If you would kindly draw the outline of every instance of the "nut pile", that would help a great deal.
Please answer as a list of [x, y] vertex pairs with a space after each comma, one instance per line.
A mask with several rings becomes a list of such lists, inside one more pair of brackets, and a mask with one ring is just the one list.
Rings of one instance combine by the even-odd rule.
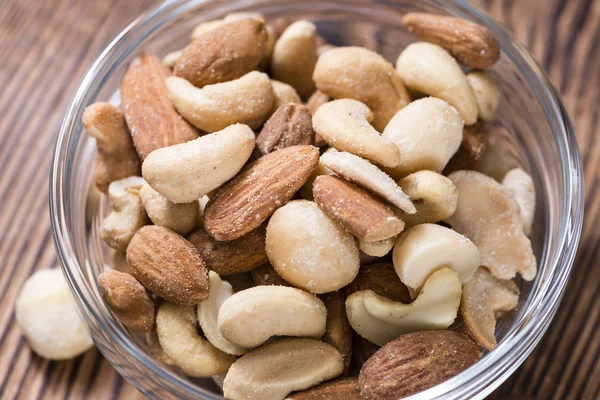
[[201, 24], [193, 32], [190, 45], [162, 59], [143, 53], [130, 64], [121, 85], [121, 109], [103, 102], [91, 105], [82, 116], [86, 131], [98, 141], [95, 185], [110, 197], [111, 210], [101, 226], [105, 244], [126, 255], [126, 267], [106, 270], [98, 279], [100, 291], [112, 311], [128, 329], [158, 336], [157, 357], [180, 368], [188, 376], [220, 379], [227, 399], [396, 399], [420, 392], [460, 373], [478, 360], [482, 349], [494, 349], [496, 318], [518, 306], [519, 290], [513, 279], [534, 280], [537, 265], [530, 241], [536, 197], [531, 177], [521, 170], [510, 171], [501, 183], [477, 171], [485, 154], [488, 137], [486, 123], [493, 120], [501, 94], [490, 68], [500, 57], [499, 44], [486, 28], [461, 19], [412, 12], [403, 19], [406, 28], [423, 40], [405, 47], [394, 65], [373, 51], [358, 47], [335, 47], [325, 42], [312, 22], [279, 20], [267, 24], [261, 15], [244, 13]]

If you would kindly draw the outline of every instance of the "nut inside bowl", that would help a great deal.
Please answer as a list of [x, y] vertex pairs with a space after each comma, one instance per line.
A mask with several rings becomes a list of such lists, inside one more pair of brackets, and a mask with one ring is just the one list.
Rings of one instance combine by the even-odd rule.
[[220, 391], [211, 379], [190, 379], [155, 356], [151, 340], [131, 333], [116, 320], [101, 298], [96, 279], [106, 266], [115, 262], [99, 237], [99, 225], [108, 212], [108, 200], [92, 191], [95, 143], [82, 129], [81, 120], [85, 106], [101, 100], [119, 104], [119, 85], [128, 63], [143, 51], [163, 56], [186, 45], [193, 28], [201, 22], [220, 18], [231, 12], [256, 11], [263, 13], [269, 22], [280, 16], [314, 21], [321, 35], [334, 45], [356, 45], [375, 50], [393, 63], [404, 47], [417, 39], [400, 24], [401, 17], [409, 11], [422, 11], [471, 19], [489, 28], [499, 40], [503, 55], [493, 69], [497, 73], [501, 94], [496, 120], [490, 126], [490, 148], [483, 166], [487, 174], [499, 181], [511, 168], [520, 167], [532, 176], [538, 201], [531, 239], [538, 264], [538, 274], [533, 282], [518, 281], [522, 295], [517, 309], [499, 321], [496, 330], [499, 345], [470, 368], [452, 379], [412, 397], [416, 399], [435, 398], [444, 399], [483, 398], [495, 389], [522, 363], [542, 337], [556, 311], [566, 285], [579, 239], [583, 215], [583, 182], [581, 165], [572, 127], [556, 92], [529, 53], [520, 46], [510, 34], [495, 24], [479, 10], [461, 1], [450, 2], [407, 0], [388, 2], [350, 0], [345, 2], [310, 0], [301, 1], [233, 0], [228, 2], [192, 0], [177, 2], [167, 2], [137, 19], [110, 44], [86, 74], [66, 114], [55, 151], [50, 184], [50, 206], [53, 231], [60, 260], [83, 317], [98, 347], [115, 368], [142, 392], [152, 398], [184, 398], [221, 399]]

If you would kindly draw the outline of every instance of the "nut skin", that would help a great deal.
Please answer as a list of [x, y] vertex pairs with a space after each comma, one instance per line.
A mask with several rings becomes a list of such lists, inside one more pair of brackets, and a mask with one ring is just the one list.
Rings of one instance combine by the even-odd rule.
[[403, 18], [403, 24], [413, 33], [423, 40], [442, 46], [452, 54], [458, 61], [471, 68], [487, 69], [494, 65], [500, 57], [501, 53], [499, 43], [489, 29], [475, 23], [459, 18], [435, 15], [427, 13], [408, 13]]
[[260, 156], [267, 154], [280, 149], [297, 145], [311, 145], [314, 141], [314, 132], [312, 126], [312, 115], [306, 106], [299, 104], [285, 104], [277, 109], [265, 124], [256, 139], [256, 150]]
[[165, 80], [171, 75], [171, 71], [155, 56], [148, 54], [143, 54], [132, 61], [121, 83], [121, 99], [123, 112], [135, 146], [141, 160], [143, 161], [149, 153], [156, 149], [186, 142], [198, 137], [198, 132], [176, 112], [169, 98]]
[[400, 280], [396, 272], [392, 263], [388, 262], [383, 262], [362, 266], [361, 267], [358, 274], [354, 281], [344, 289], [346, 296], [348, 296], [355, 292], [365, 290], [373, 290], [374, 292], [391, 300], [406, 303], [411, 303], [411, 297], [408, 289]]
[[319, 156], [318, 148], [311, 146], [302, 145], [289, 147], [268, 154], [249, 164], [233, 179], [217, 190], [210, 200], [206, 207], [204, 215], [206, 231], [215, 239], [221, 241], [234, 240], [257, 228], [278, 208], [287, 203], [306, 181], [318, 164]]
[[327, 382], [308, 390], [292, 394], [285, 399], [287, 400], [362, 400], [358, 386], [358, 382], [356, 378], [342, 378]]
[[135, 277], [149, 290], [160, 297], [175, 304], [186, 305], [194, 305], [208, 298], [209, 290], [208, 272], [204, 262], [193, 245], [178, 234], [166, 228], [158, 226], [147, 226], [137, 231], [127, 248], [127, 261], [131, 268]]
[[265, 22], [254, 18], [247, 18], [226, 23], [205, 33], [188, 45], [184, 50], [174, 67], [174, 74], [187, 80], [199, 88], [208, 85], [229, 81], [240, 77], [253, 70], [258, 66], [267, 47], [267, 32]]
[[465, 370], [479, 359], [480, 350], [478, 345], [467, 335], [452, 331], [439, 330], [418, 332], [404, 335], [382, 347], [363, 365], [359, 375], [359, 385], [361, 394], [365, 400], [394, 400], [413, 395], [445, 381]]
[[464, 127], [463, 132], [463, 138], [458, 150], [449, 161], [443, 172], [446, 175], [459, 170], [478, 170], [480, 166], [488, 146], [489, 136], [489, 132], [484, 122], [479, 121], [476, 124]]
[[209, 270], [215, 271], [218, 275], [234, 275], [252, 270], [268, 261], [265, 247], [266, 225], [261, 225], [260, 227], [232, 241], [218, 241], [211, 237], [205, 230], [201, 228], [191, 233], [187, 238], [197, 249]]
[[334, 346], [342, 355], [344, 359], [344, 374], [348, 371], [350, 364], [352, 353], [352, 330], [346, 316], [345, 305], [345, 297], [342, 291], [337, 291], [328, 293], [319, 296], [325, 305], [327, 312], [326, 330], [322, 340]]
[[98, 278], [98, 284], [102, 297], [124, 325], [135, 331], [142, 332], [147, 332], [151, 331], [154, 325], [155, 317], [155, 306], [150, 296], [142, 284], [131, 275], [113, 270], [102, 273]]

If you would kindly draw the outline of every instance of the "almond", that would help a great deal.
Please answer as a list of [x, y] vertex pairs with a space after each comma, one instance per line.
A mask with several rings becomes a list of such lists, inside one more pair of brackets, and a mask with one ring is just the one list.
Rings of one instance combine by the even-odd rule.
[[477, 170], [480, 165], [488, 146], [489, 133], [484, 122], [477, 122], [476, 124], [464, 127], [463, 132], [463, 138], [458, 150], [449, 161], [444, 170], [445, 175], [458, 170]]
[[340, 291], [337, 291], [319, 295], [327, 310], [326, 330], [322, 340], [334, 346], [342, 355], [344, 359], [344, 372], [347, 372], [349, 368], [352, 354], [352, 330], [346, 317], [345, 304], [345, 295]]
[[299, 145], [308, 145], [313, 144], [314, 138], [314, 133], [312, 127], [312, 117], [310, 112], [306, 106], [299, 104], [285, 104], [277, 109], [275, 112], [264, 125], [256, 140], [257, 151], [261, 156], [283, 148]]
[[208, 298], [209, 290], [208, 272], [200, 255], [193, 245], [182, 237], [169, 229], [158, 226], [146, 226], [137, 231], [127, 248], [127, 261], [136, 277], [148, 290], [168, 301], [183, 305], [194, 305]]
[[344, 289], [347, 296], [355, 292], [365, 290], [371, 290], [380, 295], [394, 301], [398, 301], [404, 303], [411, 303], [411, 297], [407, 288], [400, 280], [391, 262], [382, 262], [361, 267], [357, 276], [353, 282]]
[[142, 162], [149, 153], [156, 149], [186, 142], [198, 137], [196, 130], [183, 119], [176, 111], [170, 101], [165, 83], [165, 79], [171, 75], [170, 70], [155, 56], [148, 54], [143, 54], [132, 61], [121, 83], [121, 99], [123, 111], [128, 126], [136, 149]]
[[268, 262], [265, 246], [266, 227], [263, 225], [258, 228], [237, 239], [230, 241], [221, 242], [214, 239], [202, 228], [190, 234], [187, 239], [195, 246], [208, 268], [220, 275], [230, 275], [237, 274], [249, 271], [262, 264]]
[[359, 389], [357, 378], [342, 378], [324, 383], [309, 390], [292, 394], [285, 400], [362, 400]]
[[254, 269], [250, 272], [255, 286], [267, 285], [284, 286], [290, 286], [275, 270], [270, 264], [271, 263], [266, 263]]
[[234, 80], [256, 69], [260, 62], [267, 47], [267, 31], [264, 21], [253, 18], [247, 18], [226, 23], [201, 35], [198, 39], [192, 41], [183, 51], [174, 68], [174, 74], [187, 80], [197, 87]]
[[[330, 101], [332, 99], [328, 95], [324, 93], [317, 89], [310, 97], [307, 101], [306, 105], [311, 113], [311, 114], [315, 115], [314, 114], [320, 106]], [[315, 133], [315, 145], [319, 147], [325, 146], [328, 143], [317, 133]]]
[[221, 241], [236, 239], [257, 228], [278, 208], [288, 202], [304, 183], [318, 164], [319, 158], [318, 148], [311, 146], [292, 146], [269, 154], [251, 163], [232, 180], [217, 190], [207, 205], [204, 214], [206, 231], [214, 238]]
[[475, 23], [459, 18], [442, 16], [425, 13], [407, 13], [403, 19], [404, 25], [413, 33], [423, 40], [442, 46], [447, 50], [459, 61], [470, 68], [488, 69], [500, 59], [500, 45], [489, 29]]
[[467, 335], [452, 331], [439, 330], [418, 332], [404, 335], [382, 347], [365, 363], [360, 372], [359, 379], [360, 392], [365, 400], [394, 400], [413, 395], [443, 382], [462, 372], [478, 360], [480, 351], [478, 345]]
[[313, 185], [313, 194], [315, 201], [327, 215], [340, 223], [351, 233], [360, 239], [371, 241], [383, 240], [396, 235], [401, 232], [404, 227], [404, 223], [398, 219], [389, 207], [366, 191], [340, 178], [333, 176], [322, 175], [317, 177]]
[[115, 314], [124, 325], [135, 331], [142, 332], [148, 332], [153, 329], [155, 318], [155, 308], [154, 303], [146, 290], [139, 281], [132, 276], [128, 274], [113, 270], [110, 270], [101, 274], [98, 278], [98, 284], [101, 295]]

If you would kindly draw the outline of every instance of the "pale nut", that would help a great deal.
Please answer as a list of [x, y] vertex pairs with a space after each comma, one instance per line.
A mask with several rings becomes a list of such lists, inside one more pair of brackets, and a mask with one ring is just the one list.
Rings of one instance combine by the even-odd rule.
[[206, 206], [208, 203], [210, 199], [209, 199], [208, 195], [204, 195], [198, 199], [198, 210], [199, 210], [198, 214], [197, 227], [200, 227], [199, 228], [204, 226], [204, 214]]
[[236, 400], [282, 400], [293, 391], [305, 390], [340, 375], [344, 367], [342, 355], [332, 346], [317, 340], [305, 338], [290, 338], [268, 344], [250, 352], [238, 359], [230, 368], [224, 382], [224, 396], [229, 399]]
[[470, 240], [449, 228], [434, 224], [421, 224], [413, 227], [400, 235], [394, 247], [393, 256], [394, 267], [401, 281], [414, 292], [418, 292], [431, 274], [435, 271], [444, 268], [450, 268], [456, 272], [461, 284], [470, 280], [478, 265], [478, 250]]
[[532, 228], [535, 211], [536, 199], [534, 182], [529, 174], [519, 168], [515, 168], [508, 172], [503, 179], [502, 184], [509, 193], [516, 201], [519, 206], [523, 229], [525, 235], [530, 236], [532, 232]]
[[416, 209], [408, 197], [396, 183], [392, 178], [368, 161], [362, 158], [347, 152], [326, 152], [321, 156], [320, 161], [322, 165], [328, 168], [341, 177], [358, 185], [377, 195], [409, 214], [414, 214]]
[[226, 372], [235, 360], [234, 356], [225, 353], [215, 347], [198, 333], [196, 318], [193, 306], [182, 306], [167, 302], [164, 302], [158, 309], [156, 320], [156, 325], [159, 342], [161, 347], [172, 362], [179, 367], [188, 375], [194, 377], [208, 377]]
[[321, 338], [325, 332], [327, 312], [324, 303], [314, 295], [296, 288], [281, 286], [258, 286], [237, 293], [227, 299], [221, 306], [218, 316], [218, 325], [220, 332], [227, 341], [246, 348], [256, 348], [274, 336], [292, 336]]
[[396, 167], [385, 170], [395, 179], [399, 179], [411, 173], [426, 169], [438, 172], [442, 171], [452, 156], [457, 152], [463, 137], [463, 121], [456, 109], [444, 101], [433, 97], [429, 97], [414, 101], [396, 114], [383, 131], [382, 136], [396, 145], [402, 155], [400, 163]]
[[366, 254], [370, 256], [377, 257], [383, 257], [389, 253], [393, 248], [397, 238], [397, 235], [389, 238], [381, 240], [375, 241], [370, 241], [359, 239], [358, 242], [359, 249]]
[[319, 107], [313, 117], [313, 129], [330, 145], [341, 151], [345, 151], [360, 156], [383, 166], [394, 167], [400, 164], [401, 160], [400, 152], [395, 144], [381, 135], [370, 124], [373, 118], [371, 110], [364, 104], [358, 101], [349, 99], [342, 99], [329, 102]]
[[162, 61], [168, 68], [173, 69], [173, 68], [182, 54], [183, 50], [181, 49], [182, 50], [178, 50], [171, 52], [170, 52], [163, 57]]
[[427, 170], [423, 170], [411, 174], [398, 181], [398, 184], [409, 197], [411, 201], [417, 210], [416, 214], [406, 214], [402, 217], [406, 224], [411, 225], [439, 222], [449, 217], [455, 212], [458, 202], [458, 193], [452, 181], [442, 175], [432, 171]]
[[315, 25], [309, 21], [301, 20], [293, 23], [287, 27], [275, 44], [271, 60], [271, 71], [273, 78], [288, 84], [295, 88], [299, 95], [306, 99], [315, 91], [315, 85], [312, 78], [315, 65], [317, 61], [317, 30]]
[[537, 267], [530, 241], [524, 233], [518, 204], [508, 193], [504, 186], [487, 176], [475, 171], [456, 171], [448, 176], [454, 183], [459, 194], [458, 205], [454, 214], [446, 220], [453, 229], [469, 238], [477, 247], [480, 253], [480, 265], [486, 266], [497, 279], [513, 279], [518, 271], [524, 280], [530, 281], [535, 278]]
[[254, 148], [255, 140], [253, 131], [247, 125], [237, 124], [227, 127], [221, 131], [206, 135], [189, 142], [156, 150], [149, 154], [142, 166], [142, 171], [144, 178], [152, 188], [174, 203], [186, 203], [196, 201], [204, 195], [217, 188], [237, 174], [249, 158]]
[[197, 304], [197, 316], [199, 324], [205, 336], [211, 344], [220, 350], [228, 354], [235, 355], [241, 355], [246, 353], [248, 349], [230, 342], [224, 338], [219, 329], [218, 320], [219, 311], [224, 303], [233, 296], [233, 290], [231, 284], [222, 280], [216, 272], [210, 270], [209, 275], [209, 283], [210, 289], [208, 299]]
[[314, 293], [324, 293], [337, 290], [347, 285], [356, 277], [359, 267], [359, 258], [358, 249], [354, 238], [340, 226], [332, 220], [313, 202], [301, 200], [293, 201], [278, 209], [272, 216], [267, 227], [266, 248], [268, 257], [272, 265], [279, 275], [294, 286], [299, 287]]
[[504, 312], [512, 310], [518, 305], [519, 295], [519, 290], [516, 284], [511, 280], [500, 280], [496, 278], [484, 267], [480, 267], [475, 273], [472, 279], [463, 286], [463, 291], [461, 303], [461, 314], [468, 329], [468, 333], [481, 345], [490, 351], [497, 346], [497, 342], [495, 336], [496, 317], [498, 312]]
[[422, 92], [445, 101], [458, 110], [466, 125], [470, 125], [476, 122], [478, 113], [477, 101], [465, 75], [456, 61], [447, 51], [438, 45], [422, 42], [418, 42], [408, 45], [400, 55], [396, 64], [396, 70], [408, 88]]
[[353, 99], [364, 103], [373, 113], [373, 127], [379, 131], [383, 130], [395, 113], [410, 102], [410, 98], [402, 81], [390, 63], [377, 53], [361, 47], [340, 47], [328, 51], [320, 56], [315, 67], [313, 77], [318, 90], [336, 99]]
[[35, 353], [45, 358], [55, 360], [61, 360], [73, 358], [93, 347], [93, 342], [87, 329], [76, 309], [76, 304], [66, 280], [60, 268], [54, 268], [37, 271], [27, 279], [20, 290], [15, 302], [15, 318], [29, 345]]
[[339, 46], [337, 46], [327, 43], [320, 45], [317, 48], [317, 56], [319, 57], [329, 51], [334, 49], [338, 47]]
[[495, 117], [498, 106], [500, 95], [500, 90], [497, 84], [496, 79], [492, 72], [488, 71], [474, 70], [466, 74], [467, 80], [473, 91], [475, 96], [479, 111], [479, 118], [484, 121], [492, 121]]
[[268, 75], [257, 71], [253, 71], [241, 77], [231, 81], [204, 86], [201, 90], [184, 79], [174, 76], [167, 78], [166, 83], [170, 99], [174, 106], [184, 118], [197, 127], [208, 132], [214, 132], [219, 131], [233, 124], [239, 123], [246, 124], [254, 129], [258, 128], [268, 116], [274, 101], [273, 89]]
[[356, 292], [348, 297], [346, 301], [346, 310], [350, 324], [356, 332], [366, 339], [381, 346], [407, 333], [436, 329], [446, 329], [455, 320], [460, 303], [461, 293], [461, 285], [457, 273], [447, 267], [435, 272], [428, 278], [419, 295], [413, 303], [405, 304], [393, 301], [381, 296], [370, 290]]
[[140, 177], [129, 177], [111, 183], [109, 187], [108, 192], [111, 203], [111, 210], [109, 214], [103, 221], [100, 233], [101, 238], [111, 247], [123, 252], [125, 251], [132, 238], [137, 231], [149, 222], [141, 200], [139, 194], [139, 190], [144, 184], [144, 180]]
[[289, 103], [303, 103], [298, 93], [292, 86], [282, 82], [272, 79], [271, 83], [274, 95], [274, 99], [270, 114], [272, 115], [274, 112], [282, 106]]
[[182, 235], [186, 235], [196, 226], [198, 219], [199, 208], [196, 202], [176, 204], [170, 201], [151, 187], [146, 182], [139, 191], [140, 198], [148, 216], [155, 225], [166, 227]]

